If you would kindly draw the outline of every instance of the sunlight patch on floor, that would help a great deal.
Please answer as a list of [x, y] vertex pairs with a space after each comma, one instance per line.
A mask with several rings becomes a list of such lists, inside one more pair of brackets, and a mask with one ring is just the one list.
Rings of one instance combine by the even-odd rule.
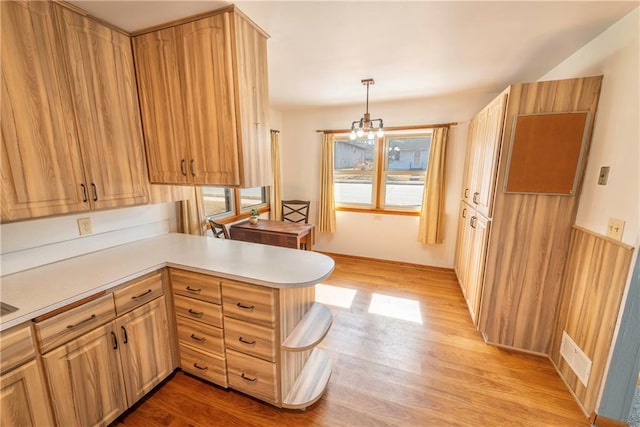
[[372, 296], [368, 312], [373, 314], [377, 314], [398, 319], [412, 322], [422, 324], [422, 319], [419, 301], [374, 293]]
[[323, 304], [346, 308], [350, 308], [357, 292], [357, 290], [353, 289], [334, 286], [321, 284], [316, 284], [316, 301]]

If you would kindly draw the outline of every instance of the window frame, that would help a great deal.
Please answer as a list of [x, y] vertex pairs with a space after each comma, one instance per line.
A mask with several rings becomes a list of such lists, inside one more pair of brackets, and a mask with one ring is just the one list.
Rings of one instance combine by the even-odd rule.
[[[381, 138], [376, 135], [373, 139], [374, 143], [374, 169], [372, 172], [372, 203], [367, 205], [354, 203], [340, 203], [336, 201], [336, 211], [371, 213], [412, 216], [419, 216], [423, 200], [418, 207], [406, 207], [394, 205], [385, 205], [386, 193], [386, 179], [387, 175], [411, 175], [416, 173], [408, 170], [392, 171], [388, 169], [388, 158], [385, 158], [385, 154], [388, 150], [388, 142], [390, 138], [406, 137], [404, 138], [433, 136], [433, 128], [425, 128], [423, 129], [414, 129], [407, 131], [398, 131], [386, 132]], [[335, 136], [334, 144], [340, 141], [351, 141], [348, 133], [340, 133]], [[355, 171], [337, 172], [334, 165], [334, 186], [336, 175], [362, 174], [362, 171]]]
[[229, 224], [249, 217], [251, 209], [257, 209], [260, 214], [267, 212], [270, 212], [270, 186], [254, 187], [252, 188], [261, 188], [262, 193], [265, 201], [259, 204], [244, 208], [241, 208], [241, 198], [240, 193], [243, 188], [208, 186], [202, 186], [205, 187], [210, 187], [219, 188], [231, 192], [231, 210], [215, 215], [207, 215], [204, 211], [204, 203], [201, 201], [203, 205], [203, 211], [202, 213], [207, 224], [207, 228], [209, 228], [208, 220], [210, 219], [223, 224]]

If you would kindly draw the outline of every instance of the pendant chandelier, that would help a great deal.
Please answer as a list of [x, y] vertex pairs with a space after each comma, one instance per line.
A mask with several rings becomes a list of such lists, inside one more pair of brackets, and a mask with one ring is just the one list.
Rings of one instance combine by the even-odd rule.
[[[374, 139], [376, 132], [378, 137], [382, 137], [384, 135], [383, 126], [383, 119], [371, 119], [368, 111], [369, 93], [369, 86], [375, 84], [374, 80], [371, 78], [361, 80], [361, 83], [367, 87], [366, 111], [363, 117], [358, 120], [352, 122], [351, 127], [350, 139], [355, 141], [356, 138], [362, 138], [366, 133], [368, 139]], [[377, 133], [375, 123], [377, 122]]]

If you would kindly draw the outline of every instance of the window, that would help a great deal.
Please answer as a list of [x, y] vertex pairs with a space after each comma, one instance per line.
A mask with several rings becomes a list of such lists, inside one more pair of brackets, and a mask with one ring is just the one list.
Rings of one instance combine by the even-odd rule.
[[242, 189], [238, 189], [217, 187], [202, 187], [202, 198], [204, 213], [205, 217], [219, 220], [227, 218], [241, 217], [243, 214], [247, 214], [253, 208], [260, 209], [269, 207], [269, 187], [258, 187]]
[[334, 188], [336, 207], [349, 210], [404, 211], [419, 211], [422, 201], [426, 171], [431, 140], [431, 131], [424, 131], [417, 133], [404, 133], [388, 134], [381, 138], [357, 140], [351, 140], [346, 136], [336, 138], [334, 149]]

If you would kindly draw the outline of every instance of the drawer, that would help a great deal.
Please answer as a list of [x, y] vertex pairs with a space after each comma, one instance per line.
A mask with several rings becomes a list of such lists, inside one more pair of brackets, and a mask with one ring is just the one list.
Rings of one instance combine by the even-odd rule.
[[286, 247], [293, 248], [297, 248], [297, 238], [293, 236], [287, 236], [279, 234], [263, 233], [260, 237], [260, 243], [276, 246]]
[[99, 298], [64, 312], [35, 324], [37, 340], [43, 354], [93, 329], [114, 319], [115, 317], [115, 308], [112, 294], [107, 294]]
[[276, 378], [276, 364], [230, 350], [227, 350], [227, 361], [229, 386], [233, 388], [255, 397], [278, 405], [278, 386]]
[[113, 292], [117, 315], [120, 315], [140, 306], [164, 294], [163, 293], [162, 272], [155, 272], [127, 284]]
[[183, 317], [177, 315], [176, 319], [178, 332], [178, 337], [181, 345], [187, 345], [199, 350], [218, 355], [224, 358], [224, 346], [223, 329], [209, 325]]
[[170, 269], [170, 275], [173, 292], [176, 294], [198, 299], [205, 301], [221, 304], [221, 289], [220, 291], [221, 281], [219, 278], [191, 272], [173, 269]]
[[276, 345], [275, 347], [276, 338], [274, 329], [269, 328], [238, 320], [226, 317], [225, 320], [225, 343], [227, 348], [231, 348], [253, 356], [273, 362], [275, 362], [276, 352]]
[[275, 289], [223, 281], [222, 289], [223, 299], [223, 305], [225, 316], [273, 327], [275, 326]]
[[184, 371], [224, 387], [228, 387], [227, 377], [226, 360], [222, 357], [202, 352], [186, 346], [181, 346], [180, 351], [181, 367]]
[[28, 323], [3, 331], [0, 336], [0, 348], [2, 352], [0, 359], [0, 372], [4, 373], [13, 368], [35, 357], [35, 351], [32, 339], [32, 333], [30, 323]]
[[174, 295], [174, 302], [176, 315], [181, 316], [222, 328], [222, 307], [218, 305], [179, 295]]

